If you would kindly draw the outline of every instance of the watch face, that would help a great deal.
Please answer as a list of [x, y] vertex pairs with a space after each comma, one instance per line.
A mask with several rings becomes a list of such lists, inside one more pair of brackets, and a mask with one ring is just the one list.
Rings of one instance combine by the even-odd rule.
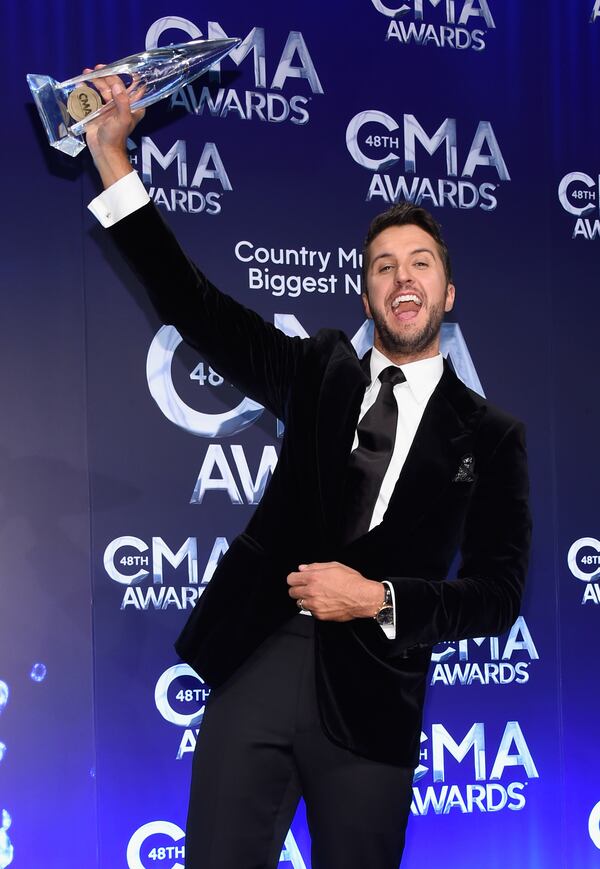
[[392, 605], [386, 605], [381, 608], [376, 616], [376, 620], [379, 625], [393, 625], [394, 617], [394, 611]]

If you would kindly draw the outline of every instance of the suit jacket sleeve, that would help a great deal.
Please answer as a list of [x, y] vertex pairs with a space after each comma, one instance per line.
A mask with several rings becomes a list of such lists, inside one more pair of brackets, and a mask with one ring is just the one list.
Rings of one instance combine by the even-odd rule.
[[397, 645], [404, 649], [422, 646], [432, 646], [440, 642], [472, 637], [499, 635], [511, 627], [518, 615], [528, 562], [531, 531], [531, 523], [528, 505], [528, 480], [524, 430], [523, 425], [515, 421], [502, 435], [476, 481], [464, 522], [461, 543], [461, 563], [457, 578], [451, 581], [434, 581], [412, 577], [391, 578], [395, 591]]
[[162, 322], [175, 326], [185, 341], [198, 350], [206, 361], [244, 393], [265, 406], [278, 418], [284, 419], [290, 384], [311, 341], [285, 335], [254, 312], [216, 289], [188, 258], [152, 203], [148, 204], [108, 229], [120, 251], [141, 280]]

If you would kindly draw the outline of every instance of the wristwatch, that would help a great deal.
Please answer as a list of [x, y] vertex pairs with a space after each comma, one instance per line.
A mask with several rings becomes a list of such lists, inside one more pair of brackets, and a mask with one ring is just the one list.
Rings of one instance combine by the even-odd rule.
[[384, 584], [384, 602], [377, 612], [373, 617], [380, 626], [394, 625], [394, 612], [392, 592], [387, 584]]

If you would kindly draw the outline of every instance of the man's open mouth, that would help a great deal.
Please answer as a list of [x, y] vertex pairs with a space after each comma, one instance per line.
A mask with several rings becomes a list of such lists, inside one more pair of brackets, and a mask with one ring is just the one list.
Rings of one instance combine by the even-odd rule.
[[391, 307], [394, 317], [401, 321], [409, 321], [416, 318], [423, 304], [421, 298], [414, 293], [400, 293], [393, 301]]

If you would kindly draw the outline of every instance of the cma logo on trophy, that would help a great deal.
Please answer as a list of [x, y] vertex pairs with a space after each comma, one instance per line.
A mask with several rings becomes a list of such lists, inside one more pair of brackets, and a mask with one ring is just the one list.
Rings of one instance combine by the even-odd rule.
[[567, 213], [576, 217], [572, 235], [572, 239], [579, 238], [587, 240], [600, 239], [600, 218], [596, 216], [600, 208], [600, 176], [592, 176], [583, 172], [576, 171], [567, 174], [561, 180], [558, 187], [558, 196], [561, 206]]
[[433, 670], [430, 685], [439, 684], [450, 686], [489, 685], [525, 684], [529, 679], [529, 666], [531, 662], [539, 660], [539, 655], [524, 617], [519, 615], [502, 645], [499, 637], [485, 637], [461, 640], [457, 643], [445, 643], [435, 647], [432, 657]]
[[412, 44], [462, 50], [471, 48], [475, 51], [483, 51], [486, 46], [485, 40], [488, 29], [494, 29], [495, 25], [488, 0], [413, 0], [393, 3], [389, 0], [371, 0], [376, 11], [390, 19], [385, 36], [387, 41], [396, 40], [400, 44]]
[[[130, 162], [141, 170], [141, 175], [150, 197], [156, 205], [163, 206], [168, 212], [177, 211], [192, 214], [204, 213], [208, 215], [218, 215], [222, 209], [221, 198], [224, 192], [231, 192], [233, 188], [216, 143], [206, 141], [201, 150], [195, 142], [193, 157], [188, 152], [187, 142], [180, 139], [161, 147], [150, 136], [142, 136], [140, 150], [134, 143], [130, 153]], [[188, 156], [192, 162], [188, 167]]]
[[[245, 61], [248, 66], [252, 60], [253, 71], [252, 88], [244, 90], [223, 86], [220, 62], [215, 64], [207, 74], [208, 82], [205, 76], [177, 91], [171, 98], [171, 108], [179, 106], [191, 114], [213, 116], [222, 118], [235, 117], [244, 120], [256, 120], [273, 123], [289, 122], [298, 125], [307, 124], [310, 118], [308, 108], [312, 95], [324, 93], [317, 71], [302, 33], [298, 31], [290, 31], [275, 64], [274, 58], [267, 58], [265, 28], [253, 27], [238, 47], [231, 52], [228, 61], [238, 67]], [[146, 38], [146, 49], [156, 47], [163, 32], [174, 29], [182, 31], [191, 39], [203, 38], [203, 32], [190, 20], [177, 16], [166, 16], [155, 21], [149, 29]], [[226, 38], [227, 34], [218, 22], [209, 21], [206, 35], [207, 39]], [[289, 81], [303, 80], [302, 93], [289, 95]], [[272, 79], [267, 77], [267, 70], [272, 71]]]
[[570, 547], [567, 557], [567, 563], [570, 571], [575, 578], [585, 583], [581, 604], [584, 605], [588, 603], [600, 604], [600, 540], [590, 537], [585, 537], [577, 540]]
[[[523, 809], [526, 803], [525, 790], [529, 780], [540, 777], [519, 722], [508, 721], [497, 746], [490, 756], [489, 739], [484, 722], [475, 722], [460, 741], [456, 740], [442, 723], [432, 724], [430, 735], [422, 731], [421, 740], [420, 764], [415, 771], [411, 812], [416, 815], [437, 814], [448, 814], [454, 810], [461, 813], [496, 812], [507, 808], [516, 811]], [[460, 772], [466, 774], [467, 782], [463, 784], [447, 784], [447, 778]], [[508, 775], [506, 771], [519, 766], [523, 775]], [[425, 778], [430, 773], [433, 783], [425, 787]], [[448, 765], [448, 757], [456, 762]], [[492, 762], [488, 774], [489, 758]], [[506, 782], [507, 777], [515, 779]]]
[[[387, 204], [405, 200], [430, 207], [448, 207], [464, 209], [480, 208], [485, 211], [493, 211], [497, 206], [498, 181], [510, 181], [510, 175], [491, 122], [481, 120], [475, 129], [468, 152], [459, 158], [457, 120], [447, 117], [432, 134], [428, 133], [413, 114], [404, 114], [400, 121], [385, 112], [365, 109], [351, 119], [346, 130], [346, 146], [353, 160], [372, 174], [365, 201], [378, 199]], [[426, 159], [428, 167], [435, 166], [436, 178], [418, 174], [418, 168]], [[392, 176], [387, 170], [399, 163], [404, 174]], [[472, 180], [476, 174], [486, 179], [477, 184]], [[441, 168], [445, 177], [439, 177]]]

